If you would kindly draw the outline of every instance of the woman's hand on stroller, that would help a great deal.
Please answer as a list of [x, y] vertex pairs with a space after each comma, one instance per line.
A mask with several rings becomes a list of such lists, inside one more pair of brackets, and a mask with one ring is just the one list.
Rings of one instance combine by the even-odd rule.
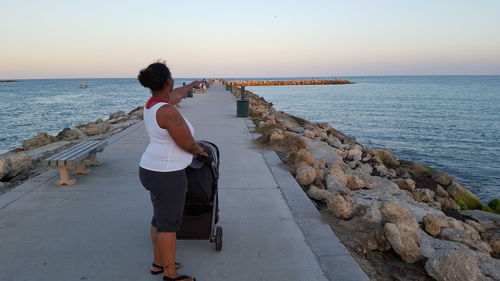
[[199, 156], [204, 157], [209, 157], [209, 155], [198, 145], [197, 149], [196, 150], [196, 156], [201, 157]]

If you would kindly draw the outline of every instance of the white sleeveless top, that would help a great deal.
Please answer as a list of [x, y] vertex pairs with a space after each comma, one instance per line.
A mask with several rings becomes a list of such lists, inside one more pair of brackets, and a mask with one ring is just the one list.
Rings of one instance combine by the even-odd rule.
[[[186, 168], [191, 163], [193, 155], [187, 152], [177, 145], [171, 137], [166, 129], [161, 128], [158, 124], [156, 118], [156, 113], [159, 108], [168, 103], [159, 102], [148, 109], [144, 108], [144, 122], [146, 130], [149, 136], [150, 142], [142, 156], [140, 162], [140, 167], [149, 170], [161, 172], [167, 172], [181, 170]], [[188, 126], [191, 133], [194, 138], [194, 130], [190, 122], [181, 114]]]

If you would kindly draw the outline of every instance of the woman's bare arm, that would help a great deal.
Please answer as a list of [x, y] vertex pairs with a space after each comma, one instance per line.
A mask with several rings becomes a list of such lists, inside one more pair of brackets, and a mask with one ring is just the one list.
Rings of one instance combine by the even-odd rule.
[[188, 92], [194, 88], [199, 89], [200, 87], [200, 81], [195, 81], [185, 86], [174, 89], [172, 91], [170, 94], [169, 101], [174, 104], [177, 104], [182, 98], [186, 96]]
[[167, 130], [170, 135], [176, 144], [186, 151], [194, 155], [201, 155], [208, 156], [198, 144], [197, 144], [192, 135], [187, 124], [182, 116], [179, 112], [174, 106], [164, 105], [157, 112], [157, 121], [160, 127]]

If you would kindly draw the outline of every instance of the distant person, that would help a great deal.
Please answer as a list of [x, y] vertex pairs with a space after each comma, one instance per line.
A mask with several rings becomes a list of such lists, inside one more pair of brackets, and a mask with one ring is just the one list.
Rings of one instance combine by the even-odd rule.
[[140, 71], [138, 78], [141, 85], [151, 90], [152, 96], [148, 101], [144, 110], [144, 125], [149, 136], [150, 142], [140, 160], [139, 176], [142, 184], [150, 193], [153, 206], [153, 216], [150, 229], [153, 248], [153, 261], [151, 271], [154, 275], [163, 273], [163, 280], [180, 280], [191, 281], [195, 278], [177, 274], [176, 269], [181, 268], [180, 264], [175, 262], [176, 252], [176, 233], [181, 225], [187, 188], [187, 180], [185, 169], [191, 162], [194, 154], [208, 156], [194, 140], [194, 129], [188, 120], [173, 105], [194, 88], [199, 88], [200, 81], [196, 81], [183, 87], [173, 89], [174, 81], [166, 64], [157, 62]]
[[207, 89], [207, 82], [204, 78], [201, 83], [202, 84], [201, 89], [201, 93], [206, 93]]

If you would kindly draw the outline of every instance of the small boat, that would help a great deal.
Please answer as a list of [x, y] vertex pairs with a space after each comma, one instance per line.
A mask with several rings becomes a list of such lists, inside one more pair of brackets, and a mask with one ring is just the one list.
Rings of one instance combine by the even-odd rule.
[[80, 84], [80, 88], [84, 89], [88, 87], [88, 82], [86, 81], [82, 81]]

